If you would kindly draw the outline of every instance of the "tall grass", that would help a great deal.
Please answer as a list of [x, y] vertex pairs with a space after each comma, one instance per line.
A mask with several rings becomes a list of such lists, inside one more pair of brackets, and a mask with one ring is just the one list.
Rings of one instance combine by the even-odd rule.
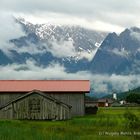
[[[113, 107], [115, 108], [99, 108], [97, 115], [90, 115], [82, 117], [77, 117], [67, 121], [33, 121], [5, 120], [0, 120], [0, 140], [134, 140], [140, 140], [140, 136], [126, 135], [112, 136], [109, 134], [104, 134], [102, 133], [109, 132], [122, 132], [120, 131], [127, 132], [132, 132], [135, 130], [131, 128], [127, 128], [126, 125], [128, 123], [128, 119], [123, 115], [129, 110], [139, 118], [140, 116], [140, 108], [119, 108]], [[136, 130], [140, 132], [140, 128], [136, 128], [138, 129]]]

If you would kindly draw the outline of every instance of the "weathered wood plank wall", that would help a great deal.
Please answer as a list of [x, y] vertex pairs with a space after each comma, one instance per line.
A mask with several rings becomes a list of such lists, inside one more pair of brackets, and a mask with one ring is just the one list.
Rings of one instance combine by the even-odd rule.
[[[46, 92], [46, 94], [51, 96], [59, 100], [60, 101], [72, 106], [72, 116], [83, 116], [85, 113], [85, 104], [84, 99], [85, 95], [82, 93], [51, 93], [47, 94]], [[5, 104], [10, 101], [17, 98], [18, 97], [25, 94], [25, 93], [0, 93], [0, 106]]]
[[71, 108], [66, 105], [62, 103], [59, 103], [49, 99], [45, 98], [44, 97], [37, 94], [33, 94], [24, 98], [11, 103], [7, 106], [1, 109], [0, 112], [0, 118], [9, 119], [25, 119], [42, 120], [61, 120], [70, 119], [71, 117]]
[[58, 100], [63, 102], [67, 104], [72, 106], [72, 116], [83, 116], [85, 113], [85, 104], [84, 100], [85, 96], [84, 94], [79, 94], [81, 93], [77, 94], [79, 93], [75, 94], [76, 93], [72, 94], [74, 93], [69, 94], [65, 93], [67, 94], [61, 93], [59, 94], [55, 93], [53, 94], [48, 94], [50, 95], [56, 99], [58, 99]]

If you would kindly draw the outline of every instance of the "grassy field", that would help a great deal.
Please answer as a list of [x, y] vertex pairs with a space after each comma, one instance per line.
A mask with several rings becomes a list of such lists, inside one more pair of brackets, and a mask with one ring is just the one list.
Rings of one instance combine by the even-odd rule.
[[[0, 140], [140, 140], [140, 128], [139, 124], [138, 127], [131, 128], [127, 125], [130, 123], [129, 120], [124, 117], [124, 114], [129, 111], [140, 119], [140, 108], [132, 107], [134, 108], [123, 108], [119, 107], [121, 108], [99, 108], [97, 115], [92, 115], [81, 117], [73, 118], [72, 120], [64, 121], [22, 121], [16, 120], [12, 121], [8, 120], [0, 120]], [[137, 134], [133, 133], [137, 132]], [[138, 124], [137, 121], [136, 124]]]

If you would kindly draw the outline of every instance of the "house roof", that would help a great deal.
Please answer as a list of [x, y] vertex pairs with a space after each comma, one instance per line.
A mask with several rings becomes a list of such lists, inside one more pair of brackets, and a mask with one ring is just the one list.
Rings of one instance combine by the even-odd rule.
[[115, 101], [113, 99], [107, 98], [102, 98], [104, 99], [99, 99], [97, 102], [103, 103], [108, 102], [109, 103], [113, 103]]
[[38, 90], [34, 90], [28, 93], [26, 93], [26, 94], [16, 98], [17, 99], [14, 99], [4, 105], [1, 106], [0, 109], [4, 109], [2, 108], [6, 107], [12, 103], [16, 102], [31, 95], [33, 94], [37, 94], [41, 96], [43, 96], [43, 97], [55, 102], [56, 104], [60, 104], [64, 106], [66, 106], [70, 108], [72, 108], [72, 106], [62, 102], [46, 94], [45, 94], [42, 92]]
[[90, 90], [90, 84], [89, 80], [0, 80], [0, 92], [29, 92], [36, 89], [44, 92], [87, 92], [87, 94]]

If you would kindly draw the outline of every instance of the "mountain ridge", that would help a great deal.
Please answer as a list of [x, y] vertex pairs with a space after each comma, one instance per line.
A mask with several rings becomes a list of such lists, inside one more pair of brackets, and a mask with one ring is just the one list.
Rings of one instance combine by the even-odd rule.
[[[9, 51], [13, 56], [14, 60], [10, 62], [9, 60], [9, 63], [13, 63], [14, 62], [19, 63], [23, 63], [29, 58], [33, 59], [38, 63], [42, 65], [47, 66], [52, 62], [58, 63], [65, 66], [67, 71], [71, 72], [75, 72], [83, 70], [88, 70], [90, 58], [91, 60], [99, 47], [101, 43], [104, 39], [107, 33], [103, 32], [99, 32], [87, 29], [77, 26], [68, 26], [64, 25], [60, 26], [54, 25], [48, 24], [50, 25], [44, 24], [33, 24], [24, 20], [25, 19], [16, 19], [16, 22], [21, 25], [22, 28], [25, 33], [25, 36], [21, 36], [21, 37], [16, 39], [12, 39], [8, 42], [15, 46], [10, 50]], [[8, 64], [8, 62], [8, 61], [5, 61], [4, 65]], [[18, 57], [15, 56], [17, 55]], [[17, 61], [20, 60], [22, 61]]]
[[122, 74], [124, 75], [133, 73], [136, 74], [140, 74], [140, 72], [138, 69], [136, 73], [136, 71], [133, 67], [134, 64], [137, 65], [136, 63], [138, 63], [135, 61], [139, 61], [140, 55], [140, 41], [138, 38], [139, 35], [140, 37], [140, 29], [132, 27], [133, 28], [127, 29], [126, 29], [121, 33], [118, 35], [115, 33], [109, 33], [108, 35], [103, 42], [97, 52], [93, 60], [92, 59], [90, 70], [94, 73], [106, 74], [105, 73], [111, 74], [115, 73], [116, 74]]

